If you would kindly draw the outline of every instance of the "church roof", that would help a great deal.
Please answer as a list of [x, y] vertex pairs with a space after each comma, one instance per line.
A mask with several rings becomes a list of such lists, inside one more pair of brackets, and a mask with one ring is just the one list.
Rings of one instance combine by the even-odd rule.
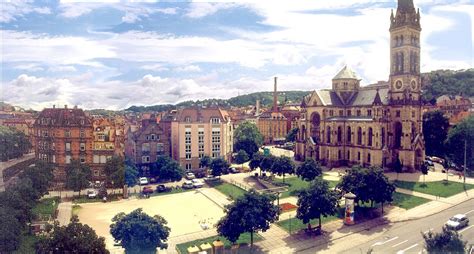
[[321, 102], [322, 106], [333, 106], [337, 107], [350, 106], [372, 106], [375, 102], [382, 105], [388, 105], [388, 85], [375, 85], [373, 86], [368, 86], [360, 88], [350, 99], [347, 104], [344, 104], [335, 91], [327, 89], [321, 90], [317, 90], [313, 93], [312, 93], [310, 98], [304, 99], [304, 103], [306, 104], [310, 101], [312, 96], [317, 96]]
[[372, 88], [363, 88], [359, 90], [357, 94], [353, 98], [353, 100], [349, 102], [349, 105], [356, 106], [371, 106], [376, 98], [378, 93], [380, 101], [383, 105], [387, 105], [388, 103], [388, 87], [384, 88], [379, 88], [378, 89], [370, 87]]
[[317, 90], [316, 93], [319, 97], [321, 100], [323, 105], [328, 106], [342, 106], [344, 105], [337, 94], [334, 91], [330, 90]]
[[351, 68], [346, 65], [333, 79], [333, 80], [340, 79], [360, 79], [357, 76], [357, 75]]

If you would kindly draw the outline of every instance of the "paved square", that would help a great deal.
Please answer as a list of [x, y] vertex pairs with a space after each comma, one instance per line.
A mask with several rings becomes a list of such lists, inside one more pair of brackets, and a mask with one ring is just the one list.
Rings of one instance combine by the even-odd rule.
[[113, 248], [113, 238], [109, 232], [111, 220], [117, 213], [122, 212], [128, 213], [138, 208], [142, 208], [142, 210], [151, 216], [158, 214], [164, 217], [168, 222], [168, 226], [171, 228], [170, 237], [203, 231], [202, 223], [212, 228], [224, 214], [223, 209], [210, 200], [198, 191], [190, 191], [182, 193], [153, 197], [146, 199], [136, 199], [124, 200], [108, 203], [94, 203], [80, 204], [82, 208], [79, 211], [78, 215], [81, 222], [89, 225], [96, 231], [98, 235], [106, 238], [106, 246], [110, 250], [121, 248]]

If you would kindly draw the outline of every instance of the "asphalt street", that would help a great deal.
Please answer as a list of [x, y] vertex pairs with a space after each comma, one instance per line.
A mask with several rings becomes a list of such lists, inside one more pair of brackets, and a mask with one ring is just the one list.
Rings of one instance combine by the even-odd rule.
[[[456, 214], [466, 214], [470, 221], [468, 226], [458, 230], [458, 231], [462, 236], [463, 240], [468, 241], [468, 246], [473, 243], [474, 246], [474, 199], [470, 200], [441, 212], [421, 219], [393, 224], [384, 234], [377, 238], [360, 245], [351, 247], [352, 248], [342, 253], [366, 253], [371, 247], [374, 253], [395, 253], [399, 254], [408, 253], [424, 253], [424, 240], [422, 236], [422, 232], [427, 232], [431, 230], [435, 232], [441, 232], [442, 227], [449, 218]], [[388, 226], [379, 226], [382, 228]]]

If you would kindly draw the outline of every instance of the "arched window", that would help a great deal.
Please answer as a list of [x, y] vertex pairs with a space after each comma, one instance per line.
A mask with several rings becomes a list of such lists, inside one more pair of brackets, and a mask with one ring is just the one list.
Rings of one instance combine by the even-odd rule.
[[368, 132], [368, 146], [372, 146], [372, 141], [373, 131], [371, 127], [369, 127]]
[[381, 144], [383, 148], [385, 145], [385, 128], [382, 128], [381, 133]]
[[357, 143], [358, 145], [362, 145], [362, 128], [360, 127], [358, 127], [357, 134]]
[[342, 142], [342, 130], [341, 126], [339, 126], [337, 132], [337, 142], [340, 143]]
[[315, 141], [319, 139], [320, 121], [320, 115], [316, 112], [311, 115], [311, 127], [310, 125], [311, 136]]
[[371, 155], [372, 154], [368, 153], [367, 158], [367, 163], [371, 163]]
[[347, 151], [347, 160], [350, 160], [350, 151]]
[[350, 125], [347, 129], [347, 144], [350, 144], [351, 142], [351, 129]]
[[338, 150], [338, 159], [341, 160], [342, 158], [342, 154], [341, 150]]
[[326, 140], [328, 144], [331, 143], [331, 127], [328, 126], [327, 129], [327, 136]]
[[396, 122], [394, 128], [394, 148], [396, 148], [396, 149], [401, 147], [402, 130], [402, 126], [400, 122]]

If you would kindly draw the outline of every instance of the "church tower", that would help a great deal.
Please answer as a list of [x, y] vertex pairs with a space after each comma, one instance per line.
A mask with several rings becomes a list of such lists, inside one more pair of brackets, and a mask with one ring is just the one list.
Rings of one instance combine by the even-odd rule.
[[420, 35], [421, 31], [420, 20], [420, 12], [414, 8], [413, 0], [398, 0], [398, 7], [394, 16], [393, 10], [391, 15], [390, 38], [390, 57], [389, 100], [389, 114], [391, 122], [391, 133], [392, 163], [398, 156], [405, 168], [412, 170], [420, 167], [424, 157], [424, 143], [422, 135], [421, 81], [420, 68]]

